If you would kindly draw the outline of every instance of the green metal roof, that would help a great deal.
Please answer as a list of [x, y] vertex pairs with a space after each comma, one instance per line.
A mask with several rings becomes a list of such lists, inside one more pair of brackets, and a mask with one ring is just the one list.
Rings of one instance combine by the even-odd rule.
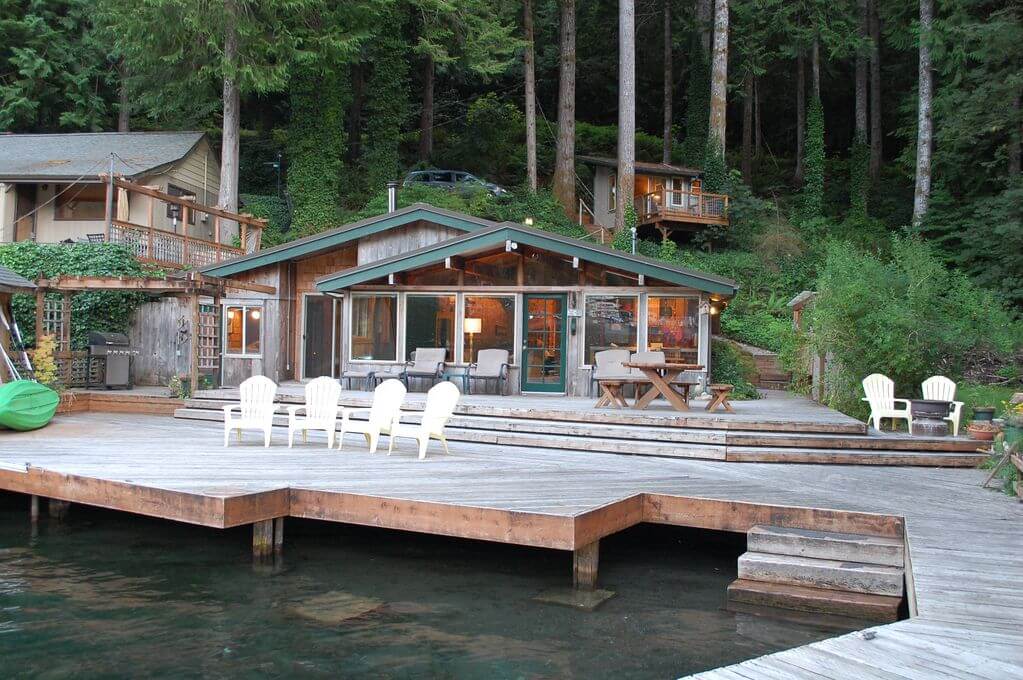
[[264, 250], [203, 268], [202, 273], [221, 277], [235, 274], [328, 250], [352, 241], [420, 220], [469, 232], [493, 227], [499, 223], [419, 203], [403, 209], [373, 217]]
[[583, 261], [604, 265], [710, 293], [735, 295], [738, 284], [728, 279], [671, 265], [665, 262], [627, 253], [581, 240], [507, 222], [496, 223], [492, 226], [399, 255], [325, 276], [316, 281], [316, 288], [323, 292], [333, 292], [392, 274], [442, 262], [447, 258], [497, 246], [509, 240], [570, 257], [577, 257]]

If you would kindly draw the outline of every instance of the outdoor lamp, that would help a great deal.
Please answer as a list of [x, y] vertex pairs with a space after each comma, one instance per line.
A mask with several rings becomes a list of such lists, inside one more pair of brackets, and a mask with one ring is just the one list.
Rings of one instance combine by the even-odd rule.
[[534, 219], [531, 217], [525, 217], [524, 220], [524, 225], [532, 227], [534, 224]]
[[474, 342], [474, 335], [481, 332], [482, 328], [482, 318], [465, 318], [463, 324], [463, 329], [465, 333], [469, 335], [469, 360], [472, 361], [474, 352], [473, 348]]
[[260, 319], [261, 315], [261, 314], [260, 310], [256, 309], [252, 309], [250, 313], [252, 319], [256, 320]]

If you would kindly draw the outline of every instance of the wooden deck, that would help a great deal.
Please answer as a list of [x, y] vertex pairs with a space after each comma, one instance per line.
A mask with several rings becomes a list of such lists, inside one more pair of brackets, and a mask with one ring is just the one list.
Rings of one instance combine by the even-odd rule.
[[219, 425], [153, 416], [83, 413], [62, 417], [40, 432], [0, 435], [0, 488], [215, 527], [235, 526], [276, 517], [294, 516], [570, 550], [582, 548], [605, 536], [642, 521], [744, 532], [756, 523], [904, 537], [909, 547], [911, 620], [870, 629], [874, 637], [851, 634], [699, 675], [705, 679], [802, 678], [1023, 678], [1023, 596], [1017, 588], [1022, 569], [1023, 505], [997, 492], [980, 489], [984, 471], [971, 470], [767, 464], [734, 465], [724, 462], [594, 454], [584, 456], [560, 450], [453, 443], [451, 456], [432, 448], [427, 461], [418, 461], [406, 442], [393, 456], [365, 453], [364, 442], [348, 439], [345, 452], [328, 451], [315, 435], [308, 446], [283, 447], [284, 435], [275, 433], [276, 448], [264, 449], [251, 434], [244, 445], [221, 448]]

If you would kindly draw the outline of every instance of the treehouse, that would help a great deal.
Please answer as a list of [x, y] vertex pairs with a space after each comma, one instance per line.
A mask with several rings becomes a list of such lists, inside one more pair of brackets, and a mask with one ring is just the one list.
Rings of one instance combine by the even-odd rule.
[[[655, 228], [665, 239], [675, 232], [695, 232], [712, 225], [728, 225], [728, 195], [709, 193], [702, 191], [702, 172], [696, 169], [661, 163], [635, 162], [635, 191], [631, 197], [637, 218], [637, 226], [641, 228]], [[592, 207], [580, 199], [579, 222], [584, 225], [591, 224], [609, 231], [614, 225], [616, 211], [622, 207], [618, 197], [617, 160], [613, 158], [592, 156], [577, 156], [578, 161], [593, 169]]]

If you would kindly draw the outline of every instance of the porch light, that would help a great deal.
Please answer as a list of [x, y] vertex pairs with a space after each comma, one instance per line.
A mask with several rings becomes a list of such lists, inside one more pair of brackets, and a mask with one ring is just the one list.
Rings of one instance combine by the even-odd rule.
[[530, 227], [534, 226], [534, 221], [533, 217], [525, 217], [524, 219], [524, 223], [525, 225]]
[[257, 309], [254, 309], [250, 311], [250, 312], [252, 319], [256, 320], [260, 319], [261, 315], [261, 311]]
[[712, 304], [709, 308], [709, 313], [710, 315], [714, 315], [718, 314], [718, 310], [719, 311], [717, 306]]

